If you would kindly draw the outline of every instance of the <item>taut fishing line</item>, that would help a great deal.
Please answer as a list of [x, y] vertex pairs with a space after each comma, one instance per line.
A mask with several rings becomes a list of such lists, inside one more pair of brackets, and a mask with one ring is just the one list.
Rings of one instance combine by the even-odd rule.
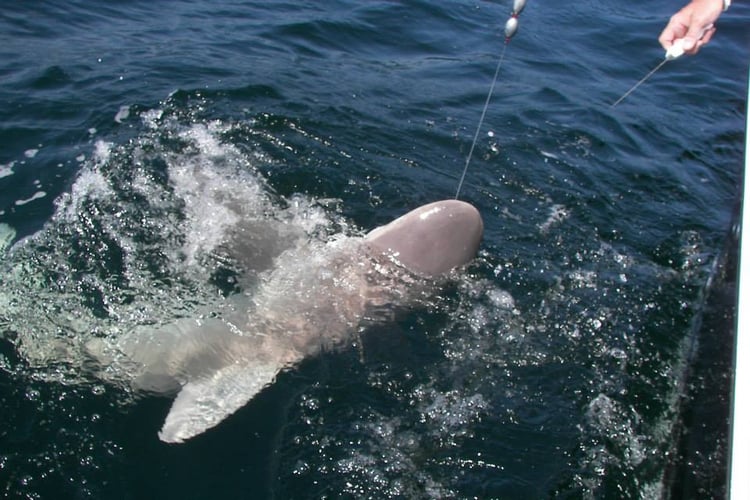
[[[685, 38], [681, 38], [673, 41], [673, 44], [666, 51], [664, 59], [635, 84], [610, 106], [614, 108], [620, 103], [661, 68], [665, 65], [666, 62], [679, 58], [685, 53]], [[714, 24], [709, 24], [702, 29], [699, 39], [702, 39], [705, 34], [710, 30], [714, 28]]]
[[514, 0], [511, 16], [506, 22], [504, 31], [505, 37], [505, 41], [494, 75], [477, 127], [466, 161], [463, 171], [458, 184], [455, 199], [458, 199], [473, 154], [493, 92], [496, 85], [507, 47], [511, 39], [518, 30], [518, 17], [525, 6], [527, 0]]

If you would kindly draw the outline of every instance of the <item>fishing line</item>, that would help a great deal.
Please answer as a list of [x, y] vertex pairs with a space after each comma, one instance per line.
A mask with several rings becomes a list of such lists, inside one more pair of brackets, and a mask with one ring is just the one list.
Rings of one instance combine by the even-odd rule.
[[610, 106], [615, 107], [626, 98], [642, 84], [661, 68], [671, 58], [665, 58], [656, 66], [650, 71], [640, 80], [635, 84], [619, 98]]
[[465, 164], [456, 192], [455, 199], [458, 199], [472, 156], [476, 145], [491, 98], [493, 93], [508, 44], [505, 43], [495, 71], [494, 77], [483, 108], [478, 124]]
[[[642, 84], [661, 68], [669, 61], [674, 60], [682, 56], [685, 52], [685, 38], [674, 40], [673, 44], [667, 49], [663, 60], [650, 71], [610, 106], [613, 108], [615, 107], [626, 98]], [[699, 41], [710, 30], [714, 28], [714, 24], [709, 24], [703, 28], [699, 36]]]
[[505, 41], [484, 106], [474, 136], [456, 192], [455, 199], [458, 199], [476, 145], [491, 98], [499, 76], [500, 71], [509, 42], [518, 30], [518, 17], [525, 6], [527, 0], [514, 0], [513, 9], [510, 17], [506, 23], [504, 31], [505, 35]]

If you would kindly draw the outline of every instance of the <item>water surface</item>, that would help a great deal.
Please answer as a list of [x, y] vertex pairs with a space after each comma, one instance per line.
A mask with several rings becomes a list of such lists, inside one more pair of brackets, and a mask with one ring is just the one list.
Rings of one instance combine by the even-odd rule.
[[[749, 8], [738, 4], [721, 19], [715, 39], [698, 57], [673, 61], [614, 110], [609, 105], [663, 57], [655, 39], [677, 5], [640, 0], [616, 4], [529, 2], [508, 51], [461, 197], [481, 210], [486, 234], [478, 259], [435, 297], [396, 313], [388, 323], [362, 324], [360, 341], [306, 361], [217, 428], [181, 446], [167, 446], [156, 438], [171, 399], [134, 394], [122, 381], [127, 372], [95, 377], [85, 347], [98, 338], [113, 342], [134, 331], [153, 336], [157, 326], [218, 309], [254, 291], [258, 279], [225, 251], [237, 218], [261, 221], [284, 234], [263, 235], [266, 241], [324, 246], [339, 237], [360, 234], [419, 205], [453, 195], [503, 42], [502, 31], [511, 2], [293, 2], [184, 2], [122, 1], [99, 6], [77, 1], [8, 4], [0, 15], [0, 238], [1, 256], [0, 340], [0, 475], [7, 498], [169, 498], [465, 497], [500, 498], [654, 498], [670, 489], [664, 478], [679, 422], [680, 381], [694, 339], [692, 323], [711, 263], [725, 242], [743, 154]], [[288, 272], [310, 272], [307, 262]]]

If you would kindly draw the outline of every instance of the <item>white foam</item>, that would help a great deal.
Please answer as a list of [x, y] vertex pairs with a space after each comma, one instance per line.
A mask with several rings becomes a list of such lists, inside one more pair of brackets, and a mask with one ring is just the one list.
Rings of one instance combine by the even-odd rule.
[[9, 247], [12, 241], [16, 235], [14, 228], [4, 223], [0, 223], [0, 252], [4, 251], [5, 249]]
[[491, 289], [487, 291], [487, 296], [489, 300], [494, 307], [511, 310], [515, 308], [515, 302], [511, 294], [506, 291], [498, 289]]
[[229, 230], [245, 218], [255, 217], [265, 209], [266, 198], [257, 179], [247, 173], [235, 168], [227, 168], [226, 164], [235, 165], [244, 161], [235, 147], [221, 143], [213, 131], [202, 125], [194, 125], [180, 135], [198, 148], [198, 155], [173, 158], [170, 165], [169, 172], [176, 194], [185, 202], [187, 240], [184, 250], [189, 264], [195, 264], [201, 256], [213, 250], [225, 241]]
[[222, 144], [216, 134], [225, 130], [220, 121], [213, 121], [205, 125], [201, 124], [197, 124], [192, 126], [180, 134], [183, 139], [191, 140], [198, 148], [202, 154], [211, 157], [226, 155], [228, 146]]
[[101, 164], [107, 162], [110, 158], [111, 153], [113, 144], [105, 141], [99, 140], [95, 142], [94, 158], [95, 162]]
[[60, 213], [68, 221], [74, 222], [80, 213], [81, 205], [86, 199], [95, 198], [102, 198], [113, 196], [114, 193], [108, 182], [100, 172], [91, 168], [85, 168], [81, 172], [73, 185], [70, 193], [66, 193], [58, 199], [58, 205], [63, 209]]
[[119, 109], [114, 118], [114, 122], [121, 123], [129, 117], [130, 113], [130, 106], [128, 105], [124, 105], [119, 108]]
[[7, 176], [13, 175], [13, 168], [15, 164], [15, 162], [10, 162], [9, 164], [1, 165], [0, 166], [0, 178], [9, 177]]
[[561, 223], [570, 216], [570, 212], [564, 205], [560, 204], [556, 204], [551, 206], [549, 210], [549, 215], [546, 221], [540, 225], [540, 231], [544, 233], [548, 232], [552, 227]]
[[159, 109], [154, 109], [143, 112], [140, 116], [143, 122], [146, 126], [153, 130], [157, 128], [161, 119], [163, 115], [163, 111]]
[[27, 204], [35, 200], [40, 199], [46, 197], [47, 193], [44, 191], [38, 191], [28, 198], [15, 201], [15, 205], [18, 206], [22, 206]]

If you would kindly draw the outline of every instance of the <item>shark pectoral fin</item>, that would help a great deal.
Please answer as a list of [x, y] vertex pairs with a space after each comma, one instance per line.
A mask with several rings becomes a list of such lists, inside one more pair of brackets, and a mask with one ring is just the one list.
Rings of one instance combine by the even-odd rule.
[[189, 382], [184, 385], [175, 400], [159, 434], [160, 440], [170, 443], [180, 443], [213, 427], [239, 409], [274, 380], [281, 367], [274, 363], [265, 365], [232, 364], [207, 377], [200, 378]]

